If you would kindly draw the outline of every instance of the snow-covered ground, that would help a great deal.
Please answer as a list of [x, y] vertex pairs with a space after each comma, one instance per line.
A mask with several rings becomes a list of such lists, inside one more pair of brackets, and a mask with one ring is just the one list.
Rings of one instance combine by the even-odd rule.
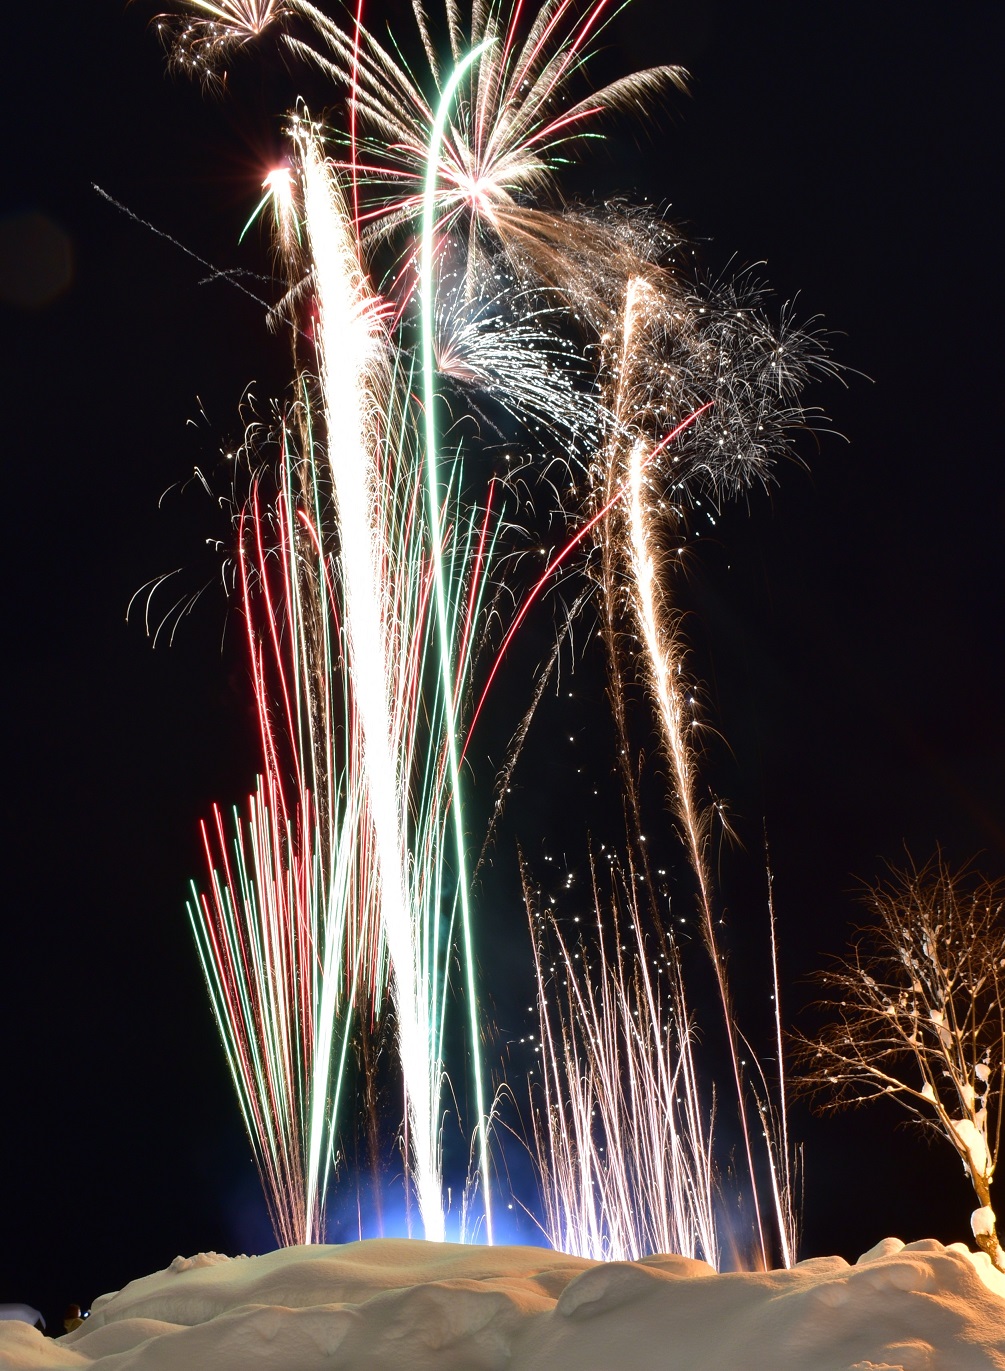
[[889, 1238], [851, 1265], [836, 1257], [811, 1259], [786, 1272], [717, 1275], [705, 1264], [676, 1256], [657, 1256], [634, 1263], [597, 1263], [535, 1248], [466, 1246], [384, 1238], [339, 1246], [292, 1248], [253, 1258], [209, 1254], [177, 1259], [167, 1268], [96, 1301], [90, 1320], [72, 1334], [50, 1341], [25, 1322], [0, 1322], [0, 1366], [6, 1371], [46, 1371], [94, 1367], [106, 1371], [477, 1371], [805, 1371], [969, 1371], [1005, 1368], [1005, 1280], [983, 1255], [930, 1240], [906, 1245]]

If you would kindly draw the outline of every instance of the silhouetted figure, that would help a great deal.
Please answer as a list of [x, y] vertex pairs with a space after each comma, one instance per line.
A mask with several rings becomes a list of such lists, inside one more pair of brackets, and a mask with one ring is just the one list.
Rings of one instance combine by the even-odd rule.
[[88, 1316], [88, 1312], [82, 1312], [80, 1306], [75, 1303], [70, 1303], [64, 1312], [63, 1321], [64, 1330], [68, 1333], [73, 1331], [80, 1326]]

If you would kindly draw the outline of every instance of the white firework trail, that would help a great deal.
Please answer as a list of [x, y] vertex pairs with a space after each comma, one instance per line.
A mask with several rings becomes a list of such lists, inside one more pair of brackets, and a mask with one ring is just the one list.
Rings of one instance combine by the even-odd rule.
[[394, 620], [394, 597], [386, 592], [384, 581], [389, 555], [380, 521], [379, 420], [389, 379], [386, 339], [358, 259], [347, 206], [315, 136], [305, 129], [300, 136], [306, 231], [314, 267], [318, 307], [318, 340], [327, 434], [327, 449], [339, 526], [348, 660], [361, 724], [363, 760], [378, 859], [381, 925], [390, 956], [400, 1052], [410, 1125], [409, 1142], [420, 1211], [427, 1239], [443, 1240], [445, 1229], [436, 1111], [443, 1065], [427, 1049], [435, 1037], [429, 997], [421, 992], [423, 971], [415, 937], [416, 919], [411, 898], [403, 815], [407, 813], [407, 787], [396, 742], [397, 729], [391, 692], [398, 673], [401, 625]]

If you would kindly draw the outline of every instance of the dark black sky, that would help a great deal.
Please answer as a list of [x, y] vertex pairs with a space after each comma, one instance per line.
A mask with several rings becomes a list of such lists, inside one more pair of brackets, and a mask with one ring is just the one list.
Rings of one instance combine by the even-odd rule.
[[[0, 1029], [4, 1066], [0, 1136], [0, 1299], [39, 1303], [52, 1320], [69, 1298], [83, 1302], [194, 1249], [257, 1250], [269, 1240], [264, 1213], [183, 912], [187, 880], [201, 871], [196, 825], [214, 800], [238, 800], [257, 764], [240, 655], [221, 643], [223, 603], [210, 597], [168, 650], [152, 652], [139, 623], [123, 619], [129, 597], [149, 576], [202, 558], [201, 540], [221, 530], [212, 506], [192, 491], [157, 500], [240, 432], [238, 404], [250, 381], [264, 397], [286, 385], [284, 348], [266, 333], [260, 309], [98, 198], [92, 181], [219, 266], [263, 265], [235, 243], [278, 142], [279, 77], [243, 76], [237, 106], [204, 102], [196, 89], [167, 79], [144, 4], [22, 5], [4, 19], [6, 157], [2, 209], [5, 495], [5, 839]], [[763, 945], [762, 818], [771, 838], [787, 1017], [803, 1022], [807, 974], [844, 945], [856, 915], [855, 888], [909, 848], [923, 859], [940, 841], [952, 862], [974, 856], [989, 876], [1005, 875], [1005, 768], [1001, 416], [997, 121], [1002, 18], [997, 2], [702, 0], [689, 8], [637, 0], [612, 30], [611, 72], [672, 59], [694, 72], [693, 90], [640, 130], [624, 121], [574, 180], [578, 193], [655, 199], [698, 239], [711, 270], [758, 260], [780, 299], [826, 319], [849, 383], [816, 388], [835, 433], [779, 474], [778, 488], [729, 510], [693, 560], [685, 595], [711, 719], [731, 746], [711, 749], [710, 774], [732, 808], [745, 850], [723, 857], [724, 896], [741, 974]], [[882, 1236], [966, 1238], [970, 1202], [958, 1163], [881, 1118], [817, 1123], [797, 1106], [792, 1126], [806, 1141], [805, 1252], [853, 1255]], [[571, 833], [563, 766], [545, 729], [531, 737], [515, 834], [535, 857], [582, 862], [586, 838]], [[522, 915], [511, 901], [512, 847], [500, 842], [486, 890], [485, 948], [500, 976], [495, 998], [502, 1037], [515, 1035]], [[23, 245], [49, 261], [52, 223], [70, 244], [73, 279], [50, 303], [21, 301]], [[602, 686], [582, 672], [580, 729]], [[666, 816], [654, 813], [654, 841], [668, 841]], [[755, 1005], [762, 971], [737, 996]]]

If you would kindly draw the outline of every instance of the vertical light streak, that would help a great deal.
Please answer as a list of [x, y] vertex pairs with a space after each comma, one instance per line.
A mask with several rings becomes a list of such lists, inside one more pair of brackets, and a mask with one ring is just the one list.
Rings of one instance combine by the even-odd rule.
[[421, 968], [409, 891], [408, 860], [402, 817], [407, 810], [396, 744], [393, 692], [397, 671], [394, 597], [382, 585], [388, 562], [379, 520], [377, 396], [387, 383], [387, 367], [375, 322], [373, 302], [357, 258], [348, 212], [313, 135], [300, 133], [308, 241], [314, 265], [318, 305], [318, 336], [327, 430], [327, 447], [338, 520], [349, 670], [361, 723], [362, 755], [378, 859], [381, 923], [391, 960], [401, 1062], [410, 1121], [410, 1146], [420, 1211], [427, 1239], [442, 1240], [445, 1232], [436, 1114], [441, 1068], [437, 1052], [430, 1052], [434, 1029], [427, 997], [420, 992]]
[[[220, 812], [202, 834], [211, 883], [208, 898], [193, 889], [188, 910], [245, 1123], [255, 1151], [277, 1238], [283, 1243], [318, 1242], [324, 1234], [324, 1207], [352, 1013], [365, 945], [350, 927], [362, 868], [356, 838], [363, 795], [344, 786], [337, 768], [314, 769], [323, 792], [311, 792], [311, 716], [302, 715], [304, 669], [317, 644], [301, 603], [306, 564], [293, 536], [291, 460], [285, 442], [277, 500], [270, 525], [277, 542], [267, 550], [258, 487], [240, 519], [240, 586], [266, 770], [248, 804], [247, 822], [234, 812], [233, 839], [227, 840]], [[296, 783], [296, 802], [288, 806], [282, 776], [288, 750]], [[317, 706], [328, 717], [333, 704], [326, 693]]]
[[453, 634], [448, 610], [442, 552], [437, 434], [435, 412], [435, 308], [433, 296], [433, 267], [437, 165], [450, 105], [464, 75], [494, 40], [486, 40], [461, 59], [443, 89], [428, 145], [423, 205], [420, 262], [420, 295], [427, 510], [432, 557], [447, 754], [452, 798], [452, 813], [464, 950], [464, 960], [479, 1146], [479, 1158], [487, 1241], [493, 1242], [486, 1112], [480, 1048], [480, 1031], [461, 797], [456, 703], [451, 668]]
[[[776, 921], [773, 894], [773, 874], [765, 840], [767, 867], [767, 897], [769, 921], [777, 1074], [777, 1112], [780, 1117], [780, 1129], [765, 1125], [765, 1141], [768, 1148], [772, 1191], [784, 1267], [791, 1268], [796, 1260], [798, 1241], [798, 1218], [795, 1202], [793, 1170], [796, 1164], [790, 1146], [788, 1123], [788, 1102], [781, 1014]], [[770, 1114], [766, 1100], [764, 1110]]]
[[[633, 892], [634, 872], [624, 882], [631, 933], [624, 935], [616, 906], [604, 911], [594, 876], [598, 966], [591, 970], [585, 949], [571, 951], [552, 918], [535, 912], [525, 877], [524, 886], [534, 948], [543, 1108], [532, 1107], [533, 1136], [544, 1205], [544, 1232], [556, 1249], [597, 1260], [635, 1260], [655, 1252], [677, 1252], [718, 1265], [719, 1253], [714, 1217], [715, 1184], [711, 1134], [698, 1084], [686, 998], [673, 951], [653, 969]], [[557, 946], [548, 980], [543, 967], [544, 942]], [[614, 951], [604, 930], [612, 926]]]
[[682, 651], [671, 626], [660, 622], [657, 605], [656, 571], [651, 532], [644, 497], [644, 473], [648, 451], [642, 439], [632, 443], [628, 464], [630, 497], [628, 502], [630, 537], [629, 549], [633, 600], [637, 621], [646, 648], [649, 683], [654, 696], [663, 730], [664, 744], [672, 765], [675, 782], [674, 802], [698, 882], [702, 909], [708, 913], [711, 901], [705, 854], [706, 817], [699, 809], [695, 795], [694, 752], [688, 741], [689, 722], [685, 716], [684, 702], [678, 684], [682, 671]]
[[[745, 1148], [760, 1249], [765, 1269], [769, 1266], [769, 1251], [758, 1193], [744, 1083], [724, 957], [715, 932], [711, 884], [706, 855], [709, 815], [699, 806], [695, 792], [695, 752], [689, 737], [691, 723], [686, 717], [683, 693], [683, 651], [674, 622], [660, 609], [653, 536], [644, 495], [643, 475], [650, 457], [642, 439], [633, 440], [628, 460], [629, 500], [627, 546], [625, 550], [635, 620], [646, 648], [647, 676], [662, 727], [664, 749], [672, 768], [674, 783], [672, 799], [697, 883], [705, 943], [713, 966], [723, 1014]], [[630, 391], [630, 371], [638, 316], [646, 308], [646, 283], [633, 279], [626, 294], [622, 367], [618, 385]]]

